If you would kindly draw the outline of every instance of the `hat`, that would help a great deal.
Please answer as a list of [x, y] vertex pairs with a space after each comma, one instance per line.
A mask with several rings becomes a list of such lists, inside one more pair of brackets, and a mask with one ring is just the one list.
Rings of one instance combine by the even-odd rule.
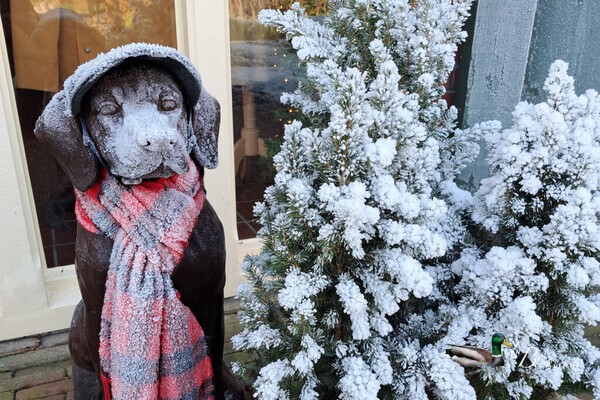
[[81, 102], [84, 96], [102, 76], [125, 61], [135, 59], [146, 61], [150, 64], [164, 69], [169, 72], [180, 86], [188, 103], [192, 107], [198, 102], [202, 88], [200, 75], [189, 59], [173, 48], [154, 44], [138, 43], [131, 43], [100, 54], [95, 58], [79, 66], [73, 74], [65, 81], [63, 91], [66, 97], [68, 111], [74, 116], [79, 115]]

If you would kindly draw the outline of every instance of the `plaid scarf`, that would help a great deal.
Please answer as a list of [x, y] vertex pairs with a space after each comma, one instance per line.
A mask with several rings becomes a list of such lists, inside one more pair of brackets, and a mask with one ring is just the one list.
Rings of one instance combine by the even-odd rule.
[[79, 223], [88, 231], [105, 235], [114, 241], [109, 267], [102, 313], [99, 353], [102, 370], [109, 377], [113, 398], [118, 400], [141, 399], [213, 399], [212, 367], [203, 330], [190, 310], [182, 304], [170, 278], [173, 269], [180, 261], [205, 199], [201, 179], [194, 163], [190, 160], [188, 173], [153, 181], [145, 181], [138, 185], [129, 187], [121, 185], [114, 177], [103, 171], [103, 179], [85, 192], [76, 190], [76, 212]]

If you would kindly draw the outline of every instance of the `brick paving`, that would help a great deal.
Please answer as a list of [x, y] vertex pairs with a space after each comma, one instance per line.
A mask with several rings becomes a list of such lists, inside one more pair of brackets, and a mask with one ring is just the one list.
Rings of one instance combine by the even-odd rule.
[[70, 357], [67, 344], [67, 331], [62, 331], [19, 339], [12, 341], [0, 342], [0, 400], [27, 400], [31, 399], [64, 400], [73, 398], [72, 387], [72, 370]]
[[[0, 342], [0, 400], [73, 400], [72, 369], [71, 360], [68, 348], [68, 332], [64, 330], [4, 342]], [[230, 338], [240, 330], [237, 314], [239, 302], [231, 298], [225, 300], [225, 353], [224, 358], [228, 363], [238, 359], [239, 354], [233, 351]]]

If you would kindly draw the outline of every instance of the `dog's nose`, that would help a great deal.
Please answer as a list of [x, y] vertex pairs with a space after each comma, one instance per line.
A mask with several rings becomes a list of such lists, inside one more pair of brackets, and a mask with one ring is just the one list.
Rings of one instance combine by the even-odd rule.
[[172, 150], [176, 142], [175, 138], [170, 135], [166, 133], [163, 133], [148, 131], [139, 132], [136, 138], [138, 144], [143, 148], [149, 151], [154, 152], [160, 152], [168, 150]]

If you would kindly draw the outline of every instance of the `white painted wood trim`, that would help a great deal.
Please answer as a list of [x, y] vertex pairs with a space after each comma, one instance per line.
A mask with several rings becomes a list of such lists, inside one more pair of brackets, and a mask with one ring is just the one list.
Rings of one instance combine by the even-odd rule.
[[226, 297], [235, 295], [235, 289], [244, 279], [240, 271], [240, 264], [246, 254], [259, 252], [262, 243], [257, 239], [240, 241], [237, 234], [235, 192], [235, 165], [233, 131], [231, 66], [230, 61], [229, 18], [228, 2], [211, 2], [210, 6], [202, 6], [196, 0], [185, 0], [185, 11], [188, 17], [187, 34], [189, 49], [188, 56], [200, 71], [204, 86], [221, 104], [221, 124], [219, 138], [219, 165], [217, 169], [207, 172], [205, 182], [208, 194], [208, 198], [222, 221], [225, 230], [227, 258], [227, 281], [225, 291]]
[[[36, 333], [64, 328], [68, 326], [74, 305], [78, 301], [79, 295], [73, 273], [64, 274], [65, 278], [61, 283], [62, 289], [56, 290], [57, 286], [49, 283], [45, 262], [42, 252], [41, 239], [27, 167], [21, 131], [19, 123], [6, 46], [0, 46], [0, 64], [2, 73], [0, 77], [0, 188], [0, 220], [3, 226], [0, 230], [0, 317], [0, 340], [8, 339]], [[70, 267], [65, 267], [53, 274], [63, 273]], [[52, 287], [52, 293], [47, 290]]]

